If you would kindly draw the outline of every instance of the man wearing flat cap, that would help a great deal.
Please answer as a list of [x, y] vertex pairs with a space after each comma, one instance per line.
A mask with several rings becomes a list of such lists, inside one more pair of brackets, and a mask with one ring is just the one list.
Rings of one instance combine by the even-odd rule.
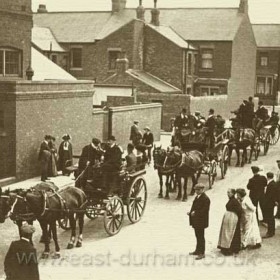
[[35, 231], [35, 228], [30, 225], [26, 224], [21, 227], [21, 239], [17, 241], [13, 241], [10, 246], [5, 258], [4, 264], [4, 268], [7, 280], [39, 280], [39, 273], [38, 266], [36, 249], [30, 243], [30, 239], [32, 235]]
[[274, 180], [274, 175], [271, 171], [266, 174], [267, 176], [267, 185], [264, 192], [263, 202], [264, 212], [264, 217], [268, 227], [266, 235], [262, 238], [269, 238], [274, 236], [275, 234], [275, 226], [274, 209], [278, 204], [277, 193], [276, 184]]
[[144, 128], [144, 132], [145, 131], [143, 136], [142, 143], [143, 144], [146, 146], [148, 153], [148, 161], [150, 164], [151, 160], [151, 152], [153, 145], [154, 141], [154, 137], [152, 132], [151, 132], [149, 127], [148, 126]]
[[264, 195], [264, 190], [267, 184], [267, 180], [265, 176], [259, 174], [260, 168], [257, 166], [252, 166], [251, 169], [253, 173], [253, 177], [249, 179], [249, 181], [247, 185], [247, 189], [250, 191], [249, 196], [251, 198], [252, 202], [256, 208], [256, 213], [258, 221], [258, 206], [259, 204], [262, 212], [262, 214], [263, 218], [264, 216], [263, 206], [262, 203], [262, 199]]
[[136, 119], [131, 127], [130, 133], [130, 137], [129, 140], [131, 140], [133, 145], [135, 146], [139, 144], [140, 143], [142, 138], [142, 134], [139, 128], [139, 121], [137, 120]]
[[204, 185], [199, 183], [195, 186], [195, 190], [196, 196], [193, 202], [190, 212], [188, 213], [190, 220], [190, 224], [194, 229], [197, 242], [196, 248], [195, 251], [190, 253], [190, 255], [197, 255], [196, 260], [199, 260], [205, 258], [205, 229], [208, 227], [209, 223], [209, 219], [210, 201], [209, 197], [206, 195], [204, 191], [205, 187]]

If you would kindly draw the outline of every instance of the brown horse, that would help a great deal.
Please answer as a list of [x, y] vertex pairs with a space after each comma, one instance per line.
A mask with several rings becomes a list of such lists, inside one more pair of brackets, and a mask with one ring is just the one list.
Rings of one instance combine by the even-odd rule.
[[[171, 171], [163, 167], [165, 161], [166, 155], [166, 150], [161, 148], [161, 146], [159, 147], [154, 146], [153, 155], [154, 167], [155, 171], [156, 169], [158, 174], [160, 185], [160, 191], [158, 195], [159, 199], [163, 197], [163, 176], [167, 177], [165, 183], [166, 189], [165, 199], [169, 199], [169, 192], [175, 191], [176, 190], [175, 179], [175, 172], [176, 171], [172, 170]], [[173, 184], [173, 189], [172, 187]]]
[[[86, 197], [83, 191], [74, 187], [67, 187], [57, 192], [37, 190], [33, 188], [21, 193], [21, 195], [7, 194], [10, 198], [8, 207], [0, 207], [0, 222], [3, 222], [9, 216], [19, 216], [29, 213], [33, 213], [34, 217], [38, 220], [43, 231], [43, 238], [45, 245], [45, 249], [42, 257], [44, 258], [48, 257], [50, 251], [48, 234], [48, 226], [50, 227], [55, 245], [55, 258], [60, 257], [60, 248], [58, 242], [57, 236], [56, 221], [60, 219], [67, 214], [69, 219], [72, 232], [70, 240], [67, 247], [69, 249], [73, 248], [76, 237], [76, 224], [75, 213], [79, 223], [79, 237], [75, 247], [82, 247], [82, 236], [84, 220], [84, 212], [86, 207], [87, 201]], [[9, 206], [11, 210], [8, 212]]]
[[[192, 189], [191, 193], [194, 194], [194, 187], [197, 182], [202, 170], [203, 164], [203, 154], [196, 150], [191, 151], [183, 153], [178, 147], [168, 149], [164, 165], [164, 168], [174, 170], [176, 175], [176, 179], [178, 187], [178, 191], [177, 200], [187, 201], [187, 188], [188, 178], [191, 176], [193, 185], [192, 184]], [[183, 187], [184, 189], [184, 193], [182, 198], [182, 178], [184, 181]]]

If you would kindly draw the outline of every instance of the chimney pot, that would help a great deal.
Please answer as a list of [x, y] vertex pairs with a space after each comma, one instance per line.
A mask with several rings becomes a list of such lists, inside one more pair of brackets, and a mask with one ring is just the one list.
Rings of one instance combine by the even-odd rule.
[[248, 2], [248, 0], [240, 0], [239, 9], [239, 13], [248, 14], [249, 7]]
[[120, 73], [125, 73], [129, 68], [129, 61], [126, 57], [125, 55], [123, 58], [120, 58], [116, 60], [116, 69], [117, 73], [122, 74]]
[[112, 0], [112, 13], [120, 12], [121, 11], [125, 9], [126, 8], [126, 4], [127, 0]]
[[142, 20], [144, 21], [145, 19], [145, 9], [142, 5], [142, 0], [139, 0], [139, 5], [136, 10], [137, 18], [137, 19]]
[[47, 13], [48, 12], [45, 4], [39, 4], [39, 8], [37, 10], [38, 13]]

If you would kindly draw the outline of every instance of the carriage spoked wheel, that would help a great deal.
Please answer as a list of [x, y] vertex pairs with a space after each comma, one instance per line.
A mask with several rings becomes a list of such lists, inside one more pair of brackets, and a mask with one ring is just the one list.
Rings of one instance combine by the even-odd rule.
[[221, 175], [222, 179], [224, 179], [227, 172], [228, 166], [229, 153], [229, 149], [228, 146], [224, 146], [222, 153], [221, 159], [220, 162]]
[[212, 161], [211, 160], [210, 165], [208, 176], [209, 184], [209, 189], [211, 189], [214, 183], [215, 179], [217, 175], [217, 165], [216, 161]]
[[69, 230], [71, 229], [69, 219], [67, 216], [66, 216], [62, 217], [62, 218], [58, 220], [58, 223], [59, 227], [63, 229], [64, 230]]
[[271, 138], [270, 131], [268, 131], [265, 136], [264, 141], [263, 139], [264, 143], [263, 141], [264, 149], [264, 155], [266, 155], [269, 149], [270, 141]]
[[111, 198], [110, 198], [106, 205], [104, 215], [104, 226], [107, 233], [111, 236], [116, 235], [121, 229], [123, 223], [124, 215], [124, 206], [122, 201], [119, 197], [115, 196]]
[[100, 214], [101, 212], [101, 205], [99, 204], [97, 204], [90, 200], [88, 203], [87, 207], [86, 208], [85, 213], [88, 218], [92, 220], [96, 219]]
[[271, 145], [275, 145], [278, 141], [280, 137], [280, 127], [278, 123], [276, 127], [270, 134], [270, 143]]
[[138, 177], [132, 182], [127, 200], [127, 214], [129, 219], [131, 223], [134, 223], [139, 222], [144, 213], [147, 201], [147, 189], [146, 182], [143, 177]]

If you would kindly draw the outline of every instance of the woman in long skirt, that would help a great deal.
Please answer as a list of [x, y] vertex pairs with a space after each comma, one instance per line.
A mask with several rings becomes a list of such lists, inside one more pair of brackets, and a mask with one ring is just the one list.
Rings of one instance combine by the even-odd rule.
[[232, 255], [233, 253], [237, 254], [240, 250], [241, 246], [240, 225], [240, 221], [242, 213], [242, 207], [238, 201], [235, 197], [235, 189], [228, 189], [227, 193], [229, 200], [226, 205], [226, 211], [224, 215], [220, 231], [220, 234], [218, 244], [218, 248], [221, 249], [221, 253], [225, 255]]
[[49, 146], [51, 150], [51, 156], [48, 168], [48, 176], [51, 177], [56, 177], [58, 175], [57, 172], [57, 149], [55, 145], [55, 137], [51, 136], [51, 141], [49, 142]]
[[62, 174], [65, 175], [69, 175], [69, 174], [66, 169], [67, 166], [71, 166], [72, 164], [73, 156], [72, 149], [72, 145], [70, 142], [71, 137], [70, 136], [69, 134], [65, 134], [62, 138], [63, 140], [59, 147], [59, 149], [58, 153], [59, 157], [58, 163], [59, 169], [57, 170], [62, 170]]
[[261, 247], [261, 238], [256, 213], [256, 208], [253, 204], [251, 200], [247, 195], [245, 189], [237, 189], [237, 197], [241, 204], [243, 211], [241, 219], [241, 236], [242, 248], [244, 249], [248, 247], [251, 247], [252, 249], [256, 249]]

